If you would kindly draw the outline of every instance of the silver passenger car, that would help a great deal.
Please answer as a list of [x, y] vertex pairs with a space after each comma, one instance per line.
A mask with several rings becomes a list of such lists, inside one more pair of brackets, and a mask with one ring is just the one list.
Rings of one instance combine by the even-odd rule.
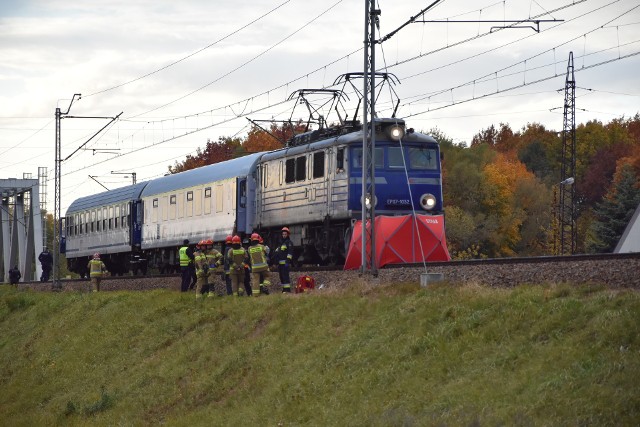
[[206, 239], [221, 241], [235, 230], [239, 233], [250, 233], [253, 227], [255, 182], [255, 173], [258, 160], [263, 153], [256, 153], [239, 158], [155, 179], [146, 186], [141, 196], [144, 209], [144, 215], [142, 235], [142, 249], [146, 251], [157, 249], [180, 246], [185, 238], [193, 243]]

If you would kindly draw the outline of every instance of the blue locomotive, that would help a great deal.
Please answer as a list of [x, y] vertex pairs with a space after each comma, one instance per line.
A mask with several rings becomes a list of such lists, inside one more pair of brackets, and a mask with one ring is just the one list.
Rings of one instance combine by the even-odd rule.
[[[193, 243], [207, 238], [221, 243], [227, 235], [260, 233], [269, 245], [277, 244], [282, 226], [288, 226], [295, 247], [294, 262], [300, 264], [343, 264], [355, 221], [360, 218], [362, 207], [362, 154], [363, 128], [356, 121], [343, 125], [300, 134], [289, 140], [287, 148], [254, 154], [78, 199], [70, 205], [65, 217], [66, 253], [69, 269], [83, 275], [90, 255], [98, 251], [111, 273], [146, 272], [148, 268], [158, 268], [162, 273], [178, 266], [177, 250], [185, 237]], [[440, 214], [443, 209], [441, 168], [439, 144], [431, 137], [408, 128], [401, 119], [377, 119], [374, 124], [376, 135], [375, 158], [375, 210], [377, 215]]]

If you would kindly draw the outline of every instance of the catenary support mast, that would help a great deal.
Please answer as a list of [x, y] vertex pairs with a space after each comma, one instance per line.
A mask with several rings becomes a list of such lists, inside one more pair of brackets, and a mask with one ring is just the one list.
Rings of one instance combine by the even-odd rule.
[[576, 217], [575, 200], [575, 187], [574, 183], [575, 177], [576, 159], [575, 106], [575, 88], [576, 84], [574, 74], [573, 52], [570, 52], [566, 75], [563, 123], [562, 146], [561, 181], [559, 188], [560, 196], [559, 216], [558, 221], [560, 229], [560, 255], [571, 255], [575, 253], [576, 247], [576, 239], [577, 231], [575, 221]]
[[375, 60], [376, 28], [381, 10], [375, 8], [374, 0], [365, 0], [365, 34], [363, 94], [363, 139], [362, 162], [362, 211], [361, 215], [362, 223], [362, 259], [361, 270], [362, 274], [369, 273], [376, 277], [378, 275], [375, 257], [375, 204], [376, 200], [375, 193], [375, 121], [376, 114], [375, 107]]

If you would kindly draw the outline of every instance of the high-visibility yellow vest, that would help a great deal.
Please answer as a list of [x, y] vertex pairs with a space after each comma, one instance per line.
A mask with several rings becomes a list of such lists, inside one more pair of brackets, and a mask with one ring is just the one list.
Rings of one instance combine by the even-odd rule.
[[187, 254], [186, 251], [187, 253], [188, 246], [184, 246], [179, 249], [179, 253], [180, 265], [181, 267], [185, 267], [189, 265], [190, 261], [190, 259]]

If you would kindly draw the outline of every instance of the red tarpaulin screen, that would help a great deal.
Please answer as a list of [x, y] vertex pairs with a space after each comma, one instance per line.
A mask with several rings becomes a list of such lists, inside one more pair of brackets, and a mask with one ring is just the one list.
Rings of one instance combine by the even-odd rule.
[[[447, 261], [451, 259], [446, 244], [444, 221], [444, 215], [407, 215], [405, 216], [379, 216], [375, 217], [376, 265], [380, 268], [388, 264], [415, 263], [434, 261]], [[362, 264], [362, 230], [361, 221], [356, 221], [344, 267], [345, 270], [359, 269]], [[370, 249], [370, 241], [366, 242]]]

